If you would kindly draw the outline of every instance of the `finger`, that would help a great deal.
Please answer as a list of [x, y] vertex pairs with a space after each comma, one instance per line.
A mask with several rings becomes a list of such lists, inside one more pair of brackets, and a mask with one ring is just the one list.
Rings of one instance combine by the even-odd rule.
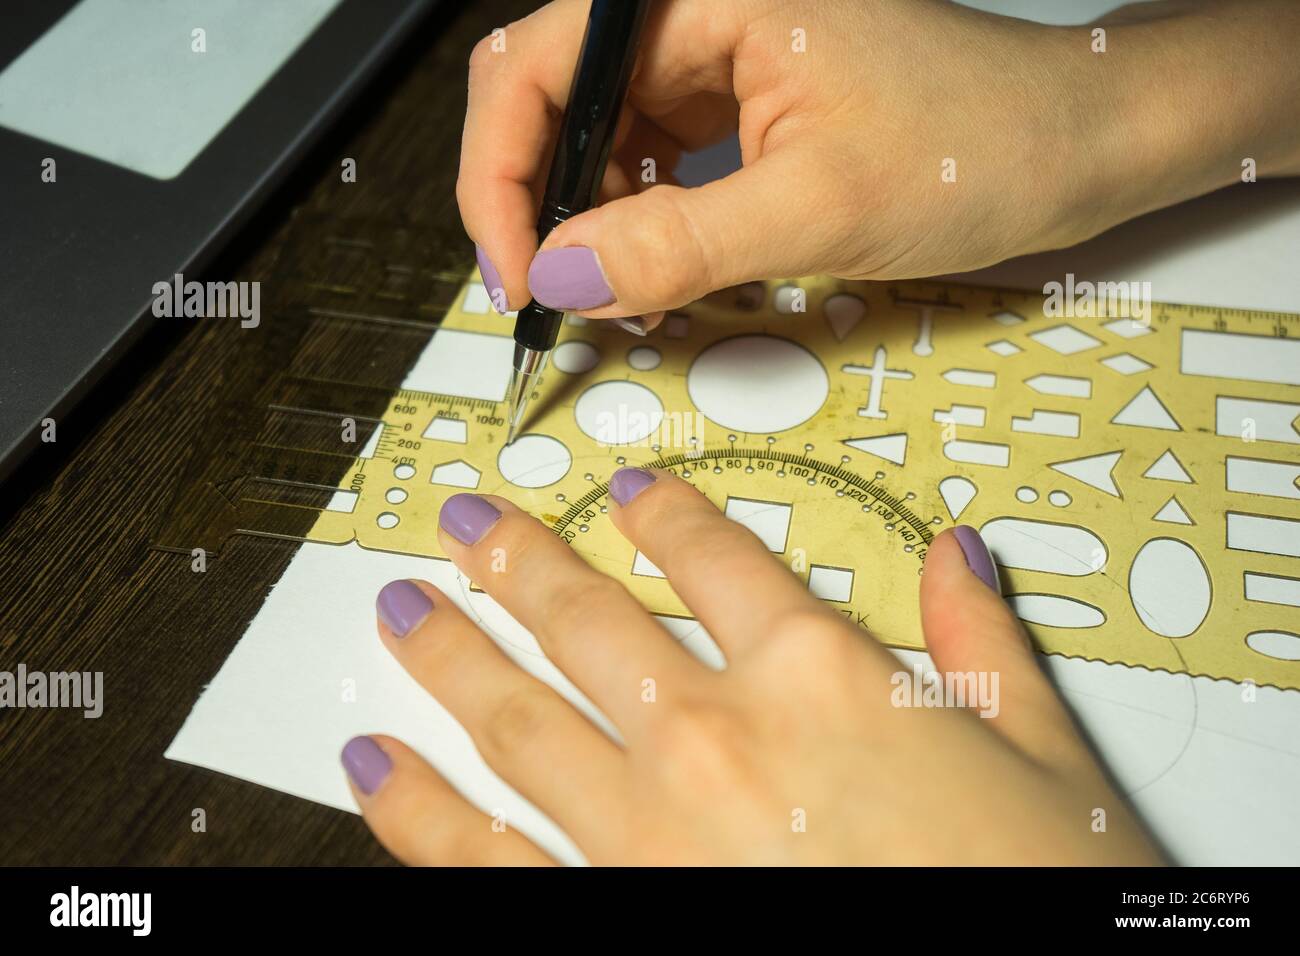
[[494, 306], [502, 312], [520, 308], [530, 300], [526, 282], [526, 269], [537, 248], [536, 200], [557, 121], [562, 112], [581, 43], [582, 29], [571, 29], [586, 17], [581, 0], [557, 0], [526, 18], [480, 40], [470, 56], [467, 106], [456, 192], [464, 228], [475, 245], [479, 268]]
[[[638, 338], [644, 338], [662, 323], [667, 313], [660, 311], [639, 316], [617, 317], [600, 320], [592, 320], [607, 322]], [[635, 348], [635, 341], [631, 345]]]
[[834, 616], [825, 606], [811, 597], [801, 581], [791, 573], [752, 531], [727, 517], [697, 489], [669, 472], [623, 467], [610, 480], [611, 517], [616, 526], [666, 577], [668, 582], [729, 658], [753, 645], [773, 629], [775, 620], [785, 613], [819, 611]]
[[[509, 309], [528, 303], [528, 266], [538, 248], [533, 186], [544, 178], [550, 159], [549, 141], [567, 102], [591, 0], [556, 0], [503, 30], [480, 40], [469, 61], [469, 92], [456, 193], [465, 230], [476, 245], [489, 294], [499, 287]], [[701, 105], [682, 106], [682, 117], [675, 116], [677, 102], [700, 90], [722, 97], [731, 94], [732, 57], [745, 31], [748, 18], [726, 4], [655, 4], [642, 37], [641, 55], [628, 97], [635, 105], [667, 100], [666, 122], [680, 127]], [[707, 130], [708, 136], [723, 133], [721, 127]]]
[[926, 556], [920, 596], [922, 623], [926, 646], [937, 668], [942, 672], [998, 674], [997, 714], [987, 718], [987, 723], [1032, 758], [1049, 765], [1075, 765], [1091, 759], [1063, 703], [1039, 665], [1026, 633], [997, 588], [997, 571], [986, 546], [973, 528], [962, 526], [936, 536]]
[[446, 500], [440, 512], [439, 540], [454, 563], [536, 637], [544, 652], [628, 737], [642, 727], [654, 709], [647, 704], [690, 694], [709, 674], [656, 622], [619, 582], [597, 571], [540, 522], [500, 497], [457, 494]]
[[399, 860], [410, 865], [464, 866], [468, 865], [499, 866], [554, 865], [554, 861], [520, 833], [510, 828], [493, 827], [493, 819], [471, 806], [445, 779], [407, 746], [390, 737], [375, 735], [352, 738], [343, 749], [341, 758], [353, 792], [365, 820], [378, 840]]
[[620, 748], [549, 686], [521, 669], [446, 596], [427, 583], [399, 579], [381, 589], [377, 604], [381, 640], [404, 668], [464, 726], [486, 763], [572, 835], [582, 839], [584, 826], [600, 817], [586, 812], [592, 801], [611, 806], [623, 799], [623, 757]]
[[794, 144], [782, 147], [725, 178], [691, 189], [665, 185], [616, 200], [567, 220], [552, 231], [528, 267], [528, 292], [543, 305], [601, 318], [678, 308], [720, 288], [779, 275], [800, 275], [837, 270], [849, 230], [849, 218], [828, 211], [825, 185], [828, 175], [823, 158], [806, 145]]
[[[537, 249], [534, 191], [549, 160], [548, 145], [566, 103], [590, 8], [590, 0], [557, 0], [479, 42], [471, 55], [467, 109], [456, 194], [466, 232], [475, 244], [488, 293], [500, 288], [507, 309], [517, 309], [528, 302], [527, 268]], [[659, 4], [648, 22], [642, 50], [664, 45], [678, 52], [666, 57], [643, 56], [633, 83], [655, 100], [660, 76], [679, 97], [699, 83], [730, 75], [730, 56], [742, 19], [736, 16], [711, 18], [700, 4]]]

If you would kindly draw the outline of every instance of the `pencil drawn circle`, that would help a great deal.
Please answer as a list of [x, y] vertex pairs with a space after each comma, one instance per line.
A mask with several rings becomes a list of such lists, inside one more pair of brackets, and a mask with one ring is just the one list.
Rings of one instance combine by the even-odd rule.
[[572, 456], [568, 448], [556, 438], [538, 434], [528, 434], [518, 438], [512, 443], [502, 448], [497, 459], [497, 467], [503, 477], [516, 486], [527, 488], [539, 488], [554, 484], [567, 474], [572, 464]]

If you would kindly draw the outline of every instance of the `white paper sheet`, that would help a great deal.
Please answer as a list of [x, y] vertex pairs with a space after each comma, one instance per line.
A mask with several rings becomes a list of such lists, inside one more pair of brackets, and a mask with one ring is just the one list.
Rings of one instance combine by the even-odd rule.
[[338, 546], [305, 543], [244, 636], [202, 696], [165, 755], [339, 808], [357, 812], [339, 757], [342, 746], [354, 735], [382, 732], [402, 739], [425, 757], [472, 802], [487, 812], [501, 812], [508, 825], [524, 832], [563, 863], [581, 863], [582, 855], [559, 829], [487, 768], [463, 728], [389, 655], [376, 634], [374, 597], [392, 579], [419, 578], [433, 582], [472, 615], [482, 611], [494, 630], [511, 638], [502, 645], [515, 661], [593, 714], [593, 708], [541, 654], [532, 638], [483, 594], [470, 595], [450, 561], [365, 551], [356, 545]]
[[[503, 811], [506, 820], [564, 863], [582, 862], [582, 855], [558, 828], [488, 769], [459, 725], [394, 662], [375, 634], [374, 595], [390, 580], [406, 577], [429, 579], [485, 623], [512, 658], [594, 716], [592, 706], [540, 653], [533, 639], [484, 594], [470, 593], [450, 562], [311, 543], [304, 545], [240, 643], [200, 699], [166, 755], [345, 810], [356, 811], [338, 758], [342, 745], [353, 735], [378, 732], [394, 735], [415, 748], [483, 811]], [[1300, 860], [1300, 816], [1294, 809], [1300, 786], [1300, 693], [1259, 687], [1254, 703], [1244, 703], [1239, 685], [1079, 660], [1045, 658], [1048, 669], [1140, 814], [1179, 862], [1191, 864], [1294, 864]], [[697, 631], [687, 647], [716, 655], [716, 648]], [[897, 650], [903, 662], [930, 664], [925, 654]]]

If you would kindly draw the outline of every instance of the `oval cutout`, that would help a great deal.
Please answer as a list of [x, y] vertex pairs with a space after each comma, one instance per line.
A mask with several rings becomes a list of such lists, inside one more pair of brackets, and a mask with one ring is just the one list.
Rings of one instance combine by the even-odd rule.
[[1105, 615], [1099, 608], [1075, 599], [1053, 594], [1030, 593], [1008, 595], [1006, 599], [1019, 619], [1030, 623], [1063, 628], [1089, 628], [1101, 626], [1106, 620]]
[[1203, 561], [1192, 547], [1181, 540], [1170, 538], [1155, 538], [1146, 542], [1136, 553], [1129, 575], [1129, 589], [1131, 601], [1140, 620], [1152, 632], [1168, 638], [1186, 637], [1198, 629], [1209, 613], [1211, 601], [1211, 582]]
[[1300, 635], [1283, 631], [1267, 630], [1252, 632], [1246, 636], [1245, 643], [1255, 652], [1274, 659], [1286, 661], [1300, 661]]
[[1104, 567], [1109, 553], [1099, 537], [1083, 527], [1036, 520], [1012, 518], [997, 518], [986, 523], [978, 530], [997, 563], [1005, 567], [1075, 576], [1092, 574]]

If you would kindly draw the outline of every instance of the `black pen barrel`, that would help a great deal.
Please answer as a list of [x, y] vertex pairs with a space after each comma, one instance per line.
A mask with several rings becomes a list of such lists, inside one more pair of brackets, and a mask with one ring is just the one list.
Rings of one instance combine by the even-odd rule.
[[[537, 230], [539, 245], [556, 225], [594, 206], [613, 144], [617, 123], [635, 64], [636, 47], [649, 10], [650, 0], [593, 0], [539, 214]], [[554, 346], [563, 314], [533, 301], [520, 310], [515, 329], [515, 342], [530, 349], [548, 350]]]

